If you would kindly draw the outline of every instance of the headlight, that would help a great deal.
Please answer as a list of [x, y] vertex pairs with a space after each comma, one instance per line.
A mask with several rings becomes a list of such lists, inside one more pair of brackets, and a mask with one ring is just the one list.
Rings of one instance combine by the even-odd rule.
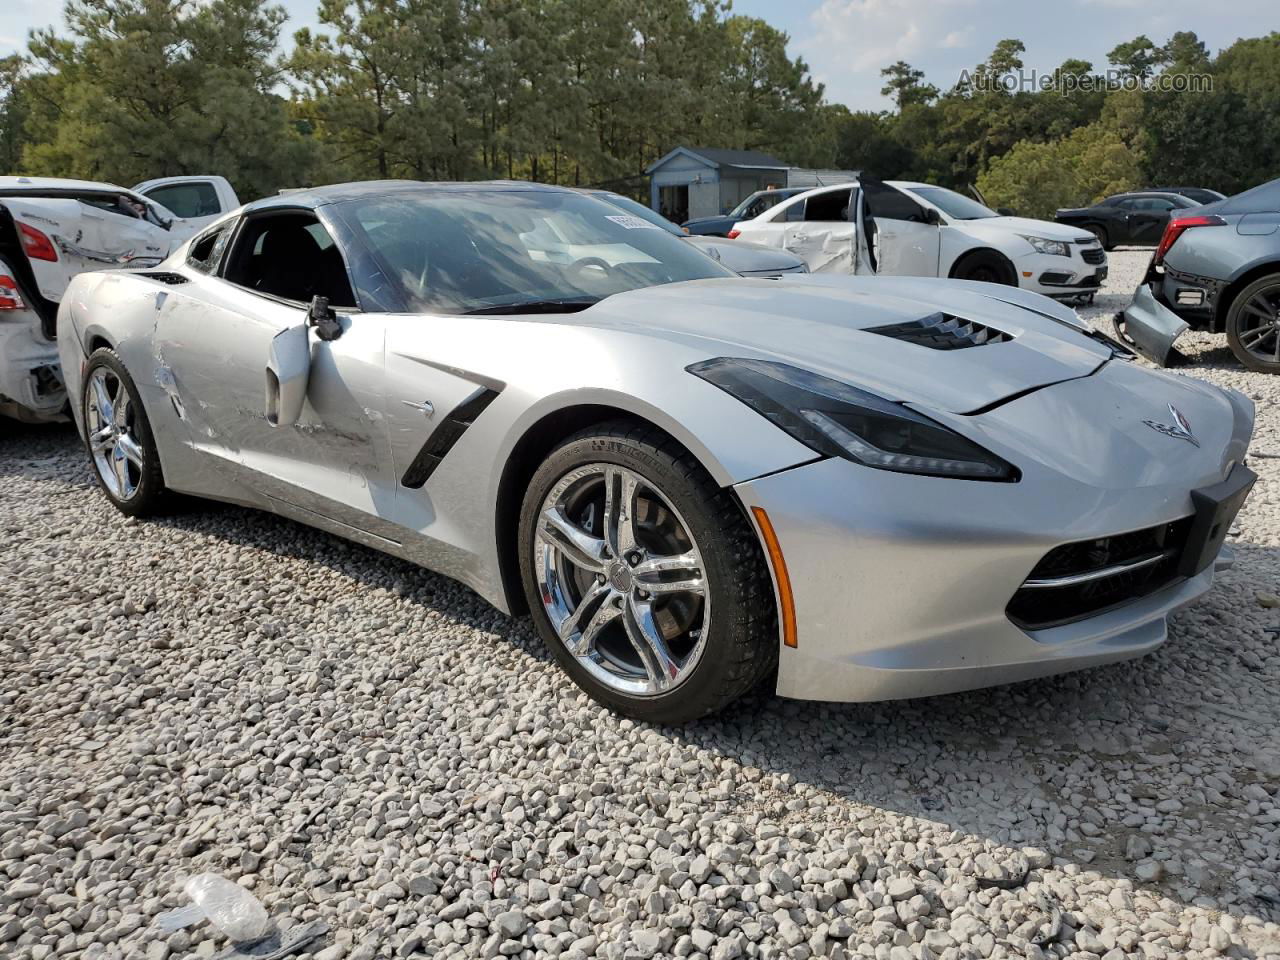
[[1071, 257], [1070, 243], [1027, 235], [1020, 235], [1039, 253], [1044, 254]]
[[733, 358], [717, 358], [689, 365], [686, 369], [750, 406], [781, 429], [821, 454], [841, 457], [869, 467], [921, 475], [991, 481], [1016, 482], [1020, 475], [1015, 467], [944, 426], [908, 408], [843, 383], [783, 363]]

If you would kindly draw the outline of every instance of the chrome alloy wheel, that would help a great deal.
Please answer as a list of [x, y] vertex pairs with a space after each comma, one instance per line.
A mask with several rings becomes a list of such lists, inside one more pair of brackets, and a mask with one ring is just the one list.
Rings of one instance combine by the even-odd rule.
[[571, 470], [552, 487], [541, 505], [534, 542], [535, 573], [541, 601], [562, 644], [592, 676], [610, 688], [631, 696], [651, 697], [669, 692], [687, 678], [701, 658], [710, 624], [710, 596], [700, 552], [679, 512], [658, 489], [634, 471], [614, 464], [592, 463]]
[[122, 380], [108, 368], [100, 366], [91, 372], [88, 384], [88, 399], [85, 412], [90, 451], [99, 476], [109, 492], [120, 501], [130, 500], [138, 491], [143, 473], [145, 451], [135, 432], [136, 417], [128, 392]]

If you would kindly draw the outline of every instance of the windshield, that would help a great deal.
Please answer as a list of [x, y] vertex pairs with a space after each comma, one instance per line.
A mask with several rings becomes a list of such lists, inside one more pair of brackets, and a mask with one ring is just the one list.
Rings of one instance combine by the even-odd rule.
[[686, 234], [679, 227], [656, 212], [634, 200], [621, 195], [609, 192], [599, 192], [590, 194], [616, 207], [624, 212], [639, 217], [668, 232], [683, 238]]
[[913, 187], [908, 190], [935, 206], [952, 219], [963, 220], [972, 220], [996, 217], [1000, 215], [980, 203], [948, 189], [937, 187]]
[[688, 280], [737, 276], [648, 219], [582, 193], [541, 190], [439, 190], [344, 202], [341, 216], [375, 253], [381, 273], [393, 280], [411, 310], [449, 314], [482, 313], [491, 308], [503, 313], [521, 312], [519, 306], [544, 312], [562, 300], [568, 309], [580, 309], [613, 294], [639, 288]]
[[758, 191], [745, 199], [727, 215], [736, 219], [751, 219], [759, 216], [769, 210], [788, 197], [789, 193], [782, 191]]

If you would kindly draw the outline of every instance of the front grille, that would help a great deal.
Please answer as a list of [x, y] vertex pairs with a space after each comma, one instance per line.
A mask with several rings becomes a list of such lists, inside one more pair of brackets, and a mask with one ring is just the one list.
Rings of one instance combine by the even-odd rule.
[[1171, 585], [1179, 579], [1178, 566], [1192, 520], [1188, 517], [1173, 522], [1093, 540], [1079, 541], [1056, 547], [1043, 557], [1007, 606], [1006, 613], [1017, 626], [1030, 630], [1039, 630], [1080, 620], [1151, 594]]
[[1013, 340], [1012, 336], [996, 329], [959, 317], [939, 312], [915, 320], [872, 328], [868, 328], [865, 332], [892, 338], [937, 350], [951, 350], [999, 343]]
[[1105, 251], [1100, 247], [1082, 249], [1081, 255], [1085, 263], [1092, 265], [1101, 265], [1106, 262], [1106, 258]]

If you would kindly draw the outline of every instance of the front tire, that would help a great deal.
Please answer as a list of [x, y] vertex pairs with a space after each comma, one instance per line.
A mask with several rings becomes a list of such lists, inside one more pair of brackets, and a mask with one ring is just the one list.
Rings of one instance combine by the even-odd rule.
[[1007, 259], [993, 252], [979, 251], [965, 256], [956, 266], [953, 273], [954, 279], [993, 283], [1014, 286], [1018, 286], [1017, 273]]
[[1094, 235], [1105, 251], [1110, 251], [1114, 250], [1115, 245], [1111, 243], [1106, 228], [1098, 225], [1091, 225], [1085, 228]]
[[104, 493], [117, 509], [128, 516], [144, 516], [158, 512], [166, 498], [166, 491], [151, 428], [136, 387], [118, 355], [106, 347], [94, 351], [87, 362], [80, 403], [85, 426], [86, 446], [92, 468]]
[[1232, 303], [1227, 315], [1226, 324], [1227, 339], [1231, 350], [1246, 368], [1263, 373], [1280, 374], [1280, 272], [1261, 277], [1242, 290]]
[[557, 446], [534, 474], [522, 504], [518, 546], [523, 584], [536, 628], [570, 678], [596, 700], [622, 714], [651, 722], [682, 723], [716, 712], [748, 691], [776, 665], [778, 638], [772, 587], [759, 542], [731, 493], [717, 487], [693, 457], [655, 428], [619, 421], [588, 428]]

